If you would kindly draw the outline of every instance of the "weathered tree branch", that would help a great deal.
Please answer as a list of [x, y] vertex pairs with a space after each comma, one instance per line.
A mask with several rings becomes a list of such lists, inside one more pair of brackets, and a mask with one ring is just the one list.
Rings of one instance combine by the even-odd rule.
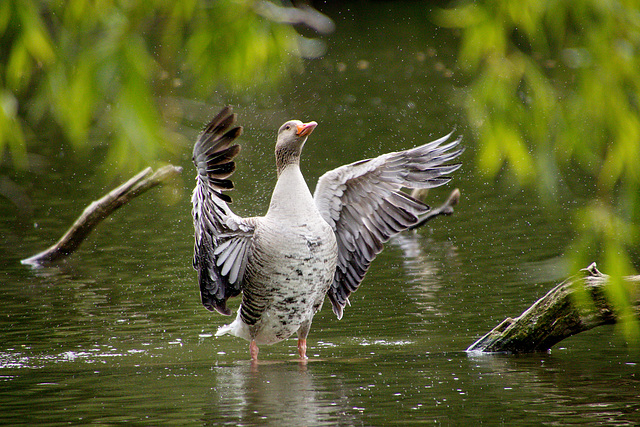
[[[432, 219], [438, 216], [451, 216], [454, 212], [454, 206], [458, 204], [461, 194], [459, 189], [455, 188], [444, 203], [438, 207], [430, 210], [423, 216], [420, 219], [420, 221], [409, 228], [411, 230], [417, 229]], [[426, 196], [426, 192], [423, 190], [414, 190], [410, 195], [422, 201]]]
[[[617, 319], [616, 312], [606, 296], [606, 288], [610, 285], [608, 276], [597, 270], [594, 262], [585, 271], [586, 275], [569, 278], [554, 288], [515, 319], [507, 318], [492, 330], [469, 347], [466, 352], [498, 352], [517, 353], [545, 351], [565, 338], [601, 325], [616, 323]], [[575, 293], [581, 290], [577, 287], [583, 287], [593, 304], [580, 304], [577, 299]], [[631, 299], [637, 317], [640, 312], [640, 297], [636, 291]], [[640, 276], [625, 277], [627, 282], [637, 285], [640, 283]]]
[[166, 165], [153, 173], [152, 168], [147, 168], [130, 179], [98, 200], [91, 203], [83, 212], [57, 243], [46, 250], [31, 257], [21, 260], [22, 264], [38, 267], [55, 262], [73, 253], [90, 233], [93, 229], [97, 225], [114, 211], [131, 200], [150, 189], [165, 182], [181, 173], [182, 168], [170, 165]]

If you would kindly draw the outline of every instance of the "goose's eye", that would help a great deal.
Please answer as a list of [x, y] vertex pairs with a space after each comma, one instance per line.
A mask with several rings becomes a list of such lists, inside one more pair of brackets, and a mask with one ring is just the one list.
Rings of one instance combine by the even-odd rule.
[[291, 129], [290, 125], [286, 125], [285, 128], [285, 130], [290, 130]]

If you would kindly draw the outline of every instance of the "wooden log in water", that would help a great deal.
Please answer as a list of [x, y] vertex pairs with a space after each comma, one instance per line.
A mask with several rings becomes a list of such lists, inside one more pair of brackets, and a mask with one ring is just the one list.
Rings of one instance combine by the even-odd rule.
[[170, 165], [166, 165], [155, 172], [149, 167], [139, 173], [126, 182], [99, 199], [90, 204], [61, 238], [60, 240], [46, 250], [26, 259], [21, 260], [22, 264], [38, 267], [53, 263], [66, 257], [75, 251], [95, 227], [115, 210], [152, 188], [166, 182], [181, 173], [182, 168]]
[[[559, 342], [566, 338], [602, 325], [617, 323], [616, 311], [607, 297], [607, 287], [610, 286], [609, 277], [597, 270], [594, 262], [588, 267], [583, 270], [584, 274], [567, 279], [555, 287], [515, 319], [507, 318], [492, 330], [469, 347], [466, 352], [493, 352], [520, 353], [546, 351]], [[640, 296], [637, 291], [640, 283], [640, 276], [631, 276], [624, 279], [636, 289], [631, 300], [637, 318], [640, 311]], [[575, 293], [580, 291], [581, 286], [592, 301], [588, 304], [581, 304]]]

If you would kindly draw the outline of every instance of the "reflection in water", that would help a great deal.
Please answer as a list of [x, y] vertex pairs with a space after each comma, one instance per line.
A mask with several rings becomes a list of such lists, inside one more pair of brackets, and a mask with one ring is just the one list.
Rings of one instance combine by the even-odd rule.
[[[640, 420], [640, 403], [624, 404], [634, 400], [637, 396], [640, 379], [637, 375], [638, 363], [615, 357], [611, 360], [606, 360], [606, 356], [595, 363], [564, 349], [553, 351], [563, 355], [559, 358], [549, 353], [516, 355], [469, 353], [469, 359], [476, 364], [475, 369], [487, 384], [498, 386], [493, 393], [497, 393], [500, 387], [505, 391], [521, 395], [529, 395], [529, 411], [533, 413], [540, 412], [549, 407], [548, 417], [562, 420], [564, 424], [585, 423], [593, 425], [636, 425]], [[611, 387], [611, 380], [618, 382], [616, 388]], [[500, 402], [499, 406], [506, 406], [510, 402]], [[616, 365], [616, 372], [612, 371], [612, 365]], [[626, 375], [620, 376], [622, 371], [626, 371]]]
[[328, 424], [332, 419], [336, 420], [336, 414], [345, 413], [340, 409], [345, 403], [346, 396], [340, 385], [340, 380], [332, 381], [331, 397], [322, 392], [322, 387], [314, 381], [314, 377], [308, 368], [307, 363], [298, 363], [296, 367], [292, 363], [273, 362], [261, 362], [257, 364], [247, 363], [217, 368], [216, 385], [211, 391], [212, 406], [204, 408], [204, 422], [213, 425], [218, 424], [221, 411], [225, 413], [225, 419], [243, 425], [299, 425], [303, 426]]
[[[402, 250], [402, 260], [404, 269], [409, 278], [408, 282], [413, 284], [413, 293], [418, 297], [416, 303], [421, 309], [422, 313], [429, 312], [433, 312], [439, 314], [444, 314], [442, 305], [436, 295], [441, 287], [438, 264], [431, 255], [423, 248], [428, 247], [432, 248], [435, 242], [414, 231], [409, 231], [395, 236], [391, 239], [390, 243]], [[437, 242], [438, 247], [438, 251], [446, 253], [447, 259], [456, 259], [456, 250], [454, 245], [449, 242]]]

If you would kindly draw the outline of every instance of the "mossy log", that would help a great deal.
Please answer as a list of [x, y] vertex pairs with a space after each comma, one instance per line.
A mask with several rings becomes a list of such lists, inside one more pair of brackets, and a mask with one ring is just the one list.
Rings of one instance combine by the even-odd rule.
[[[597, 270], [594, 262], [584, 270], [584, 274], [567, 279], [555, 287], [515, 319], [507, 318], [492, 330], [469, 347], [466, 352], [490, 352], [521, 353], [547, 351], [554, 345], [566, 338], [602, 325], [616, 323], [618, 320], [615, 309], [607, 298], [607, 288], [610, 284], [608, 276]], [[640, 297], [637, 286], [640, 282], [640, 276], [632, 276], [624, 279], [636, 290], [630, 300], [636, 315], [640, 314]], [[591, 301], [587, 303], [580, 303], [577, 293], [582, 291], [583, 288]]]
[[165, 182], [181, 173], [182, 168], [170, 165], [166, 165], [155, 172], [149, 167], [139, 173], [126, 182], [99, 199], [90, 204], [61, 238], [53, 245], [44, 251], [26, 259], [20, 260], [22, 264], [38, 267], [53, 263], [62, 259], [74, 252], [97, 225], [117, 209], [148, 190]]

